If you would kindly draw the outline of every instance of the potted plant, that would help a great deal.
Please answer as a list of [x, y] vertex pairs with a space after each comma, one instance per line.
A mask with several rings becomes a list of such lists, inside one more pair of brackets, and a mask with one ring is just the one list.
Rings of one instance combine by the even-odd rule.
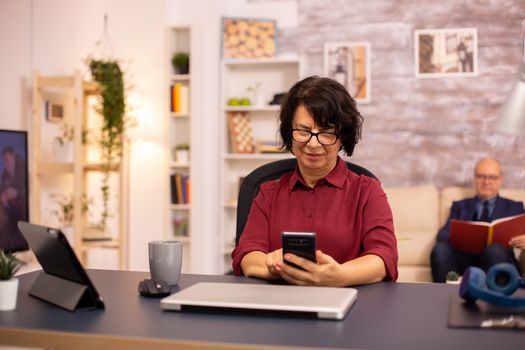
[[54, 152], [57, 160], [65, 162], [73, 162], [73, 148], [74, 128], [67, 123], [64, 122], [60, 124], [60, 134], [54, 138]]
[[93, 80], [99, 83], [101, 90], [99, 103], [95, 110], [102, 116], [103, 121], [98, 138], [98, 143], [101, 149], [101, 156], [103, 164], [101, 190], [103, 207], [100, 220], [94, 227], [103, 232], [105, 231], [108, 217], [110, 216], [109, 209], [110, 188], [109, 184], [110, 174], [114, 164], [119, 162], [123, 153], [124, 141], [124, 136], [128, 127], [132, 126], [132, 120], [126, 117], [126, 109], [123, 74], [117, 61], [111, 60], [102, 60], [90, 59], [88, 62]]
[[454, 271], [449, 271], [446, 275], [446, 283], [451, 284], [459, 284], [461, 280], [461, 277], [458, 272]]
[[179, 144], [175, 147], [174, 151], [175, 161], [178, 163], [182, 163], [184, 164], [189, 163], [189, 151], [190, 149], [189, 144]]
[[[57, 207], [51, 211], [51, 215], [58, 219], [61, 231], [65, 234], [69, 242], [74, 242], [73, 220], [74, 218], [74, 195], [67, 196], [62, 194], [51, 194], [50, 196], [56, 203]], [[88, 212], [89, 206], [89, 202], [86, 196], [82, 195], [80, 203], [81, 203], [81, 214], [84, 215]]]
[[175, 73], [182, 74], [188, 74], [189, 72], [189, 54], [184, 52], [178, 52], [173, 55], [172, 60], [172, 64], [174, 68]]
[[2, 250], [0, 250], [0, 311], [6, 311], [16, 309], [16, 305], [18, 286], [18, 279], [13, 277], [22, 264], [12, 253], [6, 253]]

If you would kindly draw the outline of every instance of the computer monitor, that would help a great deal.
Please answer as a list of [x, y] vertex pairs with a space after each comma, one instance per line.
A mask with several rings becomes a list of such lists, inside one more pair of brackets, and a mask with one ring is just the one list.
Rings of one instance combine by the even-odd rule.
[[28, 245], [17, 226], [17, 221], [28, 221], [29, 217], [28, 196], [29, 196], [28, 177], [28, 161], [27, 132], [23, 131], [4, 130], [0, 129], [0, 249], [6, 252], [14, 252], [28, 250]]

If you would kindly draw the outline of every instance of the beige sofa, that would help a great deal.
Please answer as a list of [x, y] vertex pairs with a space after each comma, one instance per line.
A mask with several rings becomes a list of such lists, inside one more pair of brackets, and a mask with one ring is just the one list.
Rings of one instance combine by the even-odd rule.
[[[423, 185], [411, 187], [388, 187], [384, 188], [393, 211], [395, 230], [398, 241], [399, 261], [398, 267], [399, 271], [399, 282], [431, 282], [430, 255], [438, 231], [446, 221], [453, 201], [473, 196], [475, 191], [471, 188], [457, 187], [447, 187], [439, 191], [434, 185]], [[525, 202], [525, 190], [519, 189], [501, 189], [500, 196]], [[521, 252], [520, 261], [523, 271], [525, 271], [525, 253]]]

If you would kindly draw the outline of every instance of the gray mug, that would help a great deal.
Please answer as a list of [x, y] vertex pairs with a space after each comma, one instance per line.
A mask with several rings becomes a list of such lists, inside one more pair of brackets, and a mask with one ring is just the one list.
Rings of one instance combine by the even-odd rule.
[[182, 241], [170, 240], [161, 240], [157, 241], [152, 241], [148, 242], [149, 256], [149, 263], [151, 278], [154, 279], [161, 279], [166, 281], [170, 285], [175, 285], [178, 283], [182, 266], [183, 246]]

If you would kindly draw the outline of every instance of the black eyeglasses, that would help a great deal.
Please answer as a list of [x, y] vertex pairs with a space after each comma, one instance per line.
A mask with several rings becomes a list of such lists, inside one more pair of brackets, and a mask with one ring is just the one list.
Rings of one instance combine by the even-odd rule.
[[481, 181], [485, 181], [485, 180], [493, 182], [494, 181], [498, 180], [501, 177], [497, 175], [495, 175], [477, 174], [476, 172], [475, 177], [476, 179]]
[[315, 136], [320, 144], [326, 146], [332, 145], [336, 143], [338, 139], [338, 134], [331, 132], [324, 132], [314, 133], [310, 131], [301, 129], [292, 129], [292, 137], [294, 141], [302, 143], [308, 143], [313, 136]]

